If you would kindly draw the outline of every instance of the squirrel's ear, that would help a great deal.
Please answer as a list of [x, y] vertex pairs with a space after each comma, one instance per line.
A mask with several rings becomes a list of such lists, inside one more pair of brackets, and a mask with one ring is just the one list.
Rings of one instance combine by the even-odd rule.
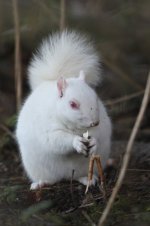
[[63, 77], [60, 77], [57, 81], [57, 85], [59, 96], [59, 97], [63, 97], [65, 90], [67, 86], [67, 82], [66, 81]]
[[85, 81], [85, 75], [83, 70], [81, 70], [79, 74], [79, 77], [77, 77], [81, 80]]

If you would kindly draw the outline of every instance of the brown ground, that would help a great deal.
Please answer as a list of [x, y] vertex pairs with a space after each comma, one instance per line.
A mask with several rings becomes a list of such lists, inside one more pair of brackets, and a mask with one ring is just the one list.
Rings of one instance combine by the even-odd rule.
[[[0, 168], [0, 225], [10, 226], [27, 225], [39, 225], [52, 226], [61, 225], [66, 226], [91, 225], [95, 226], [100, 217], [106, 202], [99, 190], [98, 186], [90, 189], [87, 195], [84, 194], [85, 188], [84, 186], [74, 181], [72, 182], [62, 182], [46, 188], [42, 192], [41, 199], [40, 201], [36, 201], [35, 193], [29, 191], [29, 182], [23, 174], [16, 146], [12, 138], [7, 137], [4, 144], [1, 143]], [[132, 158], [124, 182], [115, 202], [114, 206], [105, 225], [114, 226], [146, 226], [150, 225], [150, 163], [150, 143], [136, 143], [134, 146]], [[106, 170], [107, 188], [107, 196], [109, 196], [113, 188], [121, 162], [126, 143], [124, 142], [114, 142], [112, 149], [112, 156], [116, 158], [116, 168], [110, 168]]]

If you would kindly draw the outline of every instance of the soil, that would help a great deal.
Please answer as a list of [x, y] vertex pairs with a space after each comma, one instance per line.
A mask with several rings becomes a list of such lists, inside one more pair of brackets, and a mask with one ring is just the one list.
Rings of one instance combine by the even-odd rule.
[[[106, 204], [107, 200], [111, 193], [117, 177], [126, 145], [125, 141], [113, 142], [111, 155], [115, 160], [115, 166], [108, 167], [105, 171], [107, 193], [107, 197], [104, 198], [100, 189], [99, 185], [90, 188], [87, 194], [85, 196], [85, 186], [75, 181], [63, 181], [52, 186], [47, 186], [40, 191], [34, 192], [29, 190], [29, 182], [24, 173], [21, 166], [20, 159], [15, 142], [10, 136], [6, 136], [0, 144], [0, 193], [0, 225], [11, 226], [35, 225], [40, 226], [77, 226], [81, 225], [92, 226], [97, 225], [99, 219]], [[150, 147], [150, 143], [135, 143], [132, 154], [132, 157], [123, 184], [115, 202], [112, 210], [106, 222], [106, 226], [146, 226], [150, 225]]]

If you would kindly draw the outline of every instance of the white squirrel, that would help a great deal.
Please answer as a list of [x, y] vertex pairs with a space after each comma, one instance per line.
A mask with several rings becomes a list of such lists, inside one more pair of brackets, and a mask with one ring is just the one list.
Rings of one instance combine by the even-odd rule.
[[[92, 87], [98, 85], [99, 77], [101, 74], [99, 62], [99, 58], [92, 45], [86, 38], [76, 32], [63, 31], [65, 32], [54, 34], [43, 41], [38, 51], [34, 56], [28, 68], [29, 81], [32, 91], [25, 101], [19, 114], [16, 131], [16, 135], [20, 150], [23, 165], [26, 172], [32, 183], [30, 189], [37, 189], [45, 184], [52, 184], [63, 179], [70, 179], [74, 169], [74, 179], [86, 185], [87, 181], [88, 166], [89, 158], [85, 158], [89, 149], [89, 155], [96, 153], [100, 154], [102, 162], [104, 168], [110, 152], [111, 136], [111, 123], [103, 104]], [[91, 138], [87, 141], [83, 136], [87, 129]], [[92, 183], [94, 184], [96, 180], [96, 168]]]

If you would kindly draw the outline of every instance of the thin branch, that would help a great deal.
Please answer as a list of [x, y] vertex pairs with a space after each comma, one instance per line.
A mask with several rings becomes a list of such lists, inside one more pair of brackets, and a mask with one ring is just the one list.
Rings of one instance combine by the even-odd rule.
[[111, 195], [101, 217], [99, 221], [98, 226], [103, 226], [112, 207], [117, 194], [121, 186], [122, 185], [126, 170], [127, 169], [130, 158], [133, 145], [134, 141], [140, 126], [143, 118], [144, 117], [144, 113], [148, 104], [148, 102], [150, 94], [150, 73], [149, 73], [146, 86], [144, 95], [140, 109], [134, 126], [131, 133], [127, 146], [126, 151], [124, 156], [122, 166], [119, 175], [118, 179]]
[[125, 95], [125, 96], [119, 98], [106, 101], [105, 102], [105, 106], [110, 106], [118, 104], [132, 99], [140, 96], [144, 93], [144, 89], [143, 91], [140, 91], [129, 95]]
[[45, 2], [45, 1], [38, 0], [34, 0], [35, 4], [39, 4], [41, 10], [42, 8], [48, 15], [52, 13], [52, 11], [50, 7], [48, 7], [48, 6]]
[[16, 100], [17, 110], [19, 110], [21, 104], [22, 94], [22, 85], [21, 68], [21, 61], [20, 44], [20, 31], [19, 20], [18, 5], [18, 1], [16, 0], [12, 0], [13, 8], [14, 19], [15, 35], [15, 82], [16, 96]]
[[87, 213], [87, 211], [86, 213], [83, 209], [82, 212], [83, 215], [87, 220], [90, 224], [92, 226], [96, 226], [96, 224], [95, 224]]
[[8, 129], [5, 125], [1, 124], [0, 125], [0, 129], [1, 129], [7, 133], [10, 137], [16, 141], [16, 137], [15, 136], [11, 131], [11, 130]]
[[150, 170], [146, 169], [129, 169], [128, 167], [127, 171], [131, 171], [144, 172], [150, 172]]
[[65, 29], [66, 25], [66, 16], [65, 18], [66, 10], [66, 0], [60, 0], [60, 31], [63, 31]]
[[140, 91], [143, 90], [143, 87], [134, 80], [125, 72], [120, 68], [119, 67], [115, 65], [116, 64], [110, 61], [112, 60], [109, 60], [103, 53], [103, 60], [106, 65], [117, 75], [120, 77], [132, 87], [136, 88], [135, 89]]
[[[13, 28], [9, 29], [5, 31], [1, 32], [0, 36], [3, 36], [1, 37], [5, 36], [14, 35], [15, 34], [15, 30], [16, 29]], [[26, 25], [22, 25], [24, 26], [20, 27], [20, 32], [22, 33], [26, 32], [30, 32], [32, 30]]]
[[71, 196], [73, 196], [73, 181], [75, 170], [73, 168], [72, 173], [70, 184], [70, 188]]
[[2, 1], [0, 1], [0, 30], [2, 33], [2, 28], [3, 22], [2, 20], [4, 19], [1, 19], [5, 17], [3, 17], [4, 9], [3, 11]]
[[58, 24], [59, 23], [59, 19], [58, 14], [59, 16], [60, 11], [59, 7], [53, 5], [52, 3], [48, 4], [46, 3], [48, 3], [46, 0], [46, 2], [43, 0], [44, 1], [38, 0], [32, 0], [34, 3], [35, 4], [39, 6], [37, 7], [41, 9], [39, 10], [45, 14], [42, 14], [46, 17], [48, 16], [54, 23], [54, 24]]

